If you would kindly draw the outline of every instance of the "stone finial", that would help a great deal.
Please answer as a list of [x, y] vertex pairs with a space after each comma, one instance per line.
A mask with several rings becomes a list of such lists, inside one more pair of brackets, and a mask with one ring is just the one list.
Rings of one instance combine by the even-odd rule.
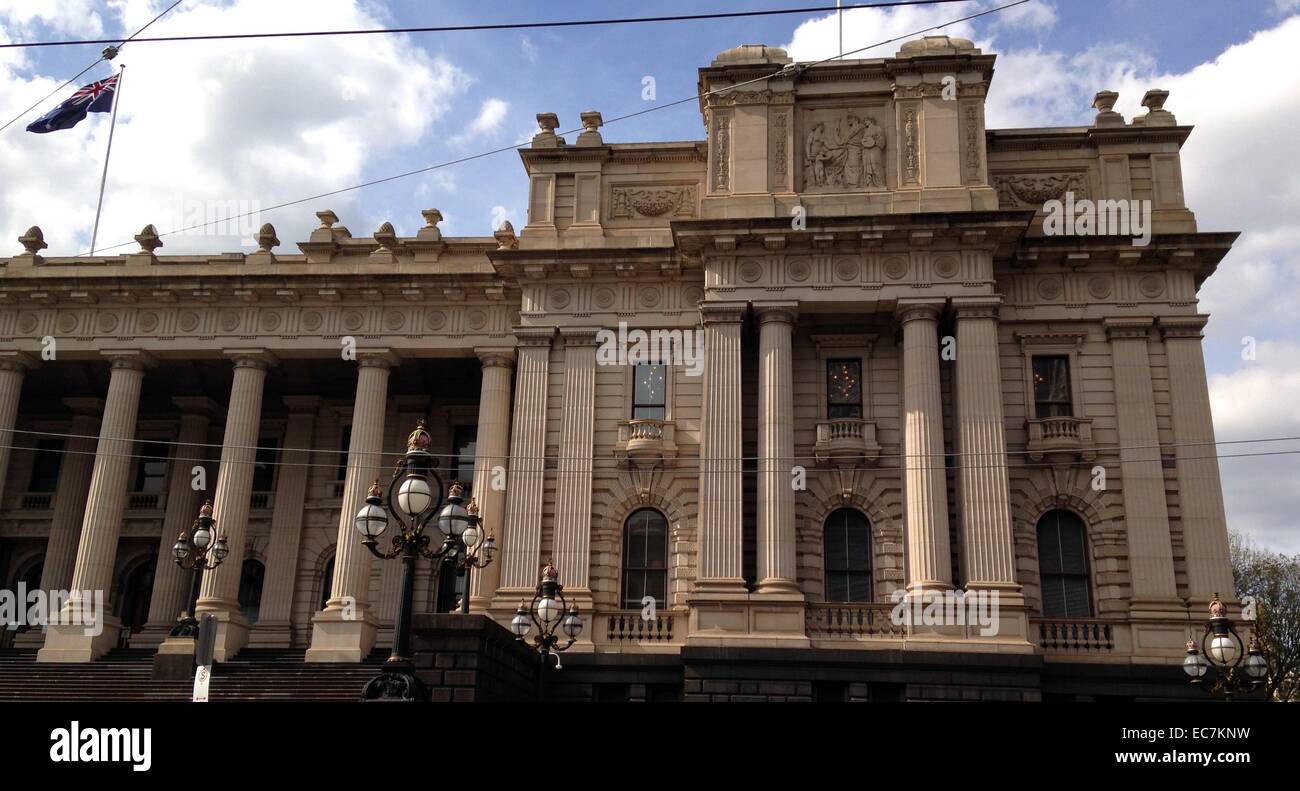
[[423, 242], [440, 242], [442, 239], [442, 235], [438, 225], [444, 218], [440, 210], [433, 208], [422, 210], [421, 214], [424, 218], [426, 223], [416, 234], [416, 240]]
[[254, 237], [254, 241], [258, 244], [258, 252], [269, 253], [274, 248], [280, 245], [280, 241], [272, 224], [264, 223]]
[[1140, 122], [1148, 126], [1173, 126], [1177, 124], [1173, 114], [1163, 108], [1169, 95], [1169, 90], [1151, 89], [1144, 94], [1141, 104], [1148, 109], [1146, 116], [1134, 119], [1135, 124]]
[[48, 246], [44, 239], [43, 232], [38, 226], [31, 226], [26, 233], [19, 237], [18, 240], [25, 250], [22, 256], [40, 260], [40, 251], [47, 248]]
[[397, 242], [397, 236], [394, 228], [390, 221], [384, 221], [374, 233], [373, 238], [384, 248], [391, 248], [395, 246]]
[[316, 217], [320, 220], [321, 224], [320, 228], [325, 229], [330, 229], [337, 223], [339, 219], [336, 213], [329, 209], [315, 212]]
[[309, 237], [311, 241], [330, 241], [351, 238], [350, 232], [345, 226], [337, 225], [339, 218], [336, 213], [328, 209], [315, 213], [321, 224]]
[[141, 252], [150, 255], [154, 254], [155, 250], [163, 246], [163, 244], [156, 229], [153, 224], [148, 224], [134, 238], [136, 242], [140, 244]]
[[1151, 111], [1162, 111], [1165, 103], [1169, 95], [1169, 91], [1158, 89], [1149, 89], [1144, 95], [1141, 103]]
[[557, 115], [551, 112], [545, 112], [536, 114], [539, 130], [532, 138], [532, 146], [540, 148], [555, 147], [563, 144], [563, 140], [556, 133], [559, 123]]
[[498, 227], [494, 233], [494, 237], [498, 243], [498, 250], [510, 250], [517, 249], [518, 245], [518, 241], [512, 223], [506, 219]]
[[603, 141], [599, 129], [604, 124], [600, 112], [592, 110], [583, 112], [579, 115], [584, 129], [577, 138], [577, 144], [581, 146], [602, 145]]
[[1099, 111], [1093, 124], [1099, 126], [1123, 124], [1124, 120], [1121, 114], [1112, 110], [1120, 95], [1114, 91], [1104, 90], [1096, 93], [1091, 106]]

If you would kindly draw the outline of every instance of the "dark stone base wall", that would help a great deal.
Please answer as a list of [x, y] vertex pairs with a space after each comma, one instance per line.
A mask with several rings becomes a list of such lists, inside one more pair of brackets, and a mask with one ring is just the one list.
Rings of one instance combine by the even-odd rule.
[[574, 701], [581, 702], [807, 702], [1208, 700], [1209, 696], [1188, 684], [1179, 666], [1045, 663], [1040, 655], [804, 649], [686, 647], [676, 654], [561, 654], [562, 669], [555, 669], [553, 656], [543, 669], [539, 656], [485, 615], [420, 614], [414, 622], [417, 673], [430, 688], [434, 702]]

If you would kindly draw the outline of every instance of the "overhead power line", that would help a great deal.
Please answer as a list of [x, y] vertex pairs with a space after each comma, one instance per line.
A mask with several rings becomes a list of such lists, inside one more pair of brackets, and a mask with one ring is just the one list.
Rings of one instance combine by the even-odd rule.
[[[159, 237], [170, 236], [273, 211], [433, 171], [525, 147], [530, 143], [518, 143], [365, 182], [263, 207], [250, 211], [158, 233]], [[1009, 3], [897, 36], [817, 61], [799, 65], [806, 68], [841, 59], [854, 54], [999, 12], [1032, 1], [1028, 0], [1017, 0]], [[769, 80], [788, 72], [783, 69], [768, 74], [721, 88], [699, 93], [644, 109], [604, 120], [604, 126], [684, 104], [694, 102], [711, 95], [735, 90], [745, 86]], [[134, 241], [125, 242], [99, 247], [100, 252], [111, 250], [131, 245]], [[556, 133], [562, 136], [583, 131], [583, 126]]]
[[[497, 23], [310, 31], [298, 31], [162, 36], [136, 39], [138, 43], [261, 39], [393, 34], [440, 33], [580, 27], [695, 21], [818, 13], [838, 10], [836, 5], [679, 15], [528, 22]], [[838, 7], [844, 10], [931, 5], [974, 1], [970, 0], [894, 0], [887, 2], [848, 4]], [[19, 48], [55, 47], [112, 43], [112, 39], [79, 39], [67, 40], [20, 42], [0, 44], [0, 49]]]
[[[0, 127], [0, 132], [44, 103], [51, 97], [71, 84], [99, 63], [109, 59], [108, 50], [86, 67], [25, 110], [21, 112]], [[119, 40], [112, 39], [100, 41], [95, 43], [106, 43], [112, 45], [114, 50], [119, 49], [152, 25], [182, 2], [184, 0], [176, 0], [171, 5], [125, 39]], [[15, 45], [9, 44], [0, 45], [7, 48]]]

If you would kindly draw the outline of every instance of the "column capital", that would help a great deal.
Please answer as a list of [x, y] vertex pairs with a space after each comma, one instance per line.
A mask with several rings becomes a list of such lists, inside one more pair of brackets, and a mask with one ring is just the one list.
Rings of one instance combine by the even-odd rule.
[[513, 368], [516, 357], [515, 349], [507, 347], [479, 347], [474, 350], [483, 368], [496, 367]]
[[75, 415], [93, 417], [98, 418], [102, 416], [105, 405], [104, 399], [96, 397], [66, 397], [61, 400], [64, 406], [70, 410]]
[[936, 322], [946, 303], [942, 300], [914, 298], [904, 298], [898, 300], [895, 312], [896, 316], [900, 322], [905, 324], [917, 320]]
[[176, 396], [171, 399], [173, 404], [185, 415], [195, 415], [210, 418], [224, 413], [224, 407], [212, 398], [205, 396]]
[[560, 327], [559, 332], [564, 347], [599, 346], [600, 342], [598, 335], [602, 328], [596, 327]]
[[798, 301], [755, 301], [753, 305], [754, 312], [761, 324], [772, 323], [783, 323], [793, 326], [797, 320], [799, 305]]
[[702, 302], [698, 305], [702, 320], [705, 325], [719, 323], [739, 323], [743, 321], [747, 306], [746, 302]]
[[1203, 314], [1195, 314], [1184, 316], [1161, 316], [1158, 321], [1158, 326], [1165, 340], [1174, 339], [1186, 339], [1199, 340], [1203, 338], [1203, 330], [1210, 316]]
[[282, 397], [283, 402], [291, 414], [309, 414], [314, 416], [319, 410], [323, 401], [319, 396], [309, 395], [287, 395]]
[[263, 348], [249, 348], [245, 349], [223, 349], [222, 354], [232, 360], [235, 368], [255, 368], [259, 370], [264, 370], [279, 363], [278, 359], [274, 354]]
[[1148, 339], [1154, 323], [1154, 318], [1149, 316], [1138, 316], [1136, 317], [1113, 317], [1104, 319], [1103, 324], [1109, 341], [1121, 339]]
[[113, 369], [125, 369], [142, 371], [157, 366], [157, 359], [147, 352], [137, 349], [109, 349], [99, 351], [103, 357], [109, 359]]
[[953, 297], [951, 301], [956, 319], [998, 319], [1000, 307], [1003, 301], [1001, 296], [994, 295], [987, 296]]
[[14, 350], [0, 350], [0, 370], [6, 370], [22, 372], [40, 365], [40, 360], [35, 356], [26, 352]]
[[356, 361], [361, 368], [371, 367], [387, 369], [400, 364], [400, 357], [390, 349], [385, 348], [356, 349]]
[[517, 347], [530, 347], [551, 346], [556, 332], [555, 327], [515, 327], [513, 331]]

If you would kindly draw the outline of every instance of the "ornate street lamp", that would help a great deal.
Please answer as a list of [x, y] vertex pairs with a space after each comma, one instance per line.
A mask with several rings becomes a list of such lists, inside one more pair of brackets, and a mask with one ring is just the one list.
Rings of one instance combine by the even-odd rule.
[[[363, 546], [380, 559], [400, 558], [402, 563], [401, 591], [395, 623], [392, 651], [380, 674], [369, 681], [363, 692], [363, 700], [400, 701], [425, 701], [429, 692], [415, 674], [410, 644], [414, 586], [414, 565], [418, 556], [437, 561], [447, 556], [463, 569], [481, 568], [491, 563], [496, 549], [493, 536], [485, 536], [476, 502], [463, 505], [463, 486], [454, 481], [448, 491], [447, 504], [442, 507], [443, 483], [434, 470], [434, 460], [428, 449], [432, 442], [422, 419], [408, 438], [406, 452], [395, 468], [386, 495], [386, 509], [383, 490], [377, 480], [370, 486], [365, 504], [357, 514], [353, 524], [361, 534]], [[385, 552], [378, 550], [378, 539], [387, 529], [390, 513], [400, 524], [400, 532], [392, 538], [391, 549]]]
[[1237, 693], [1245, 694], [1257, 688], [1264, 682], [1269, 667], [1253, 635], [1248, 650], [1227, 614], [1227, 608], [1220, 600], [1216, 591], [1209, 607], [1210, 617], [1198, 648], [1197, 643], [1189, 640], [1183, 667], [1192, 684], [1200, 686], [1211, 694], [1222, 695], [1229, 703]]
[[[549, 562], [543, 569], [531, 605], [521, 602], [511, 623], [511, 630], [519, 641], [527, 645], [526, 638], [535, 625], [536, 629], [531, 647], [542, 656], [542, 667], [539, 674], [539, 698], [544, 696], [544, 681], [548, 656], [555, 654], [557, 671], [562, 667], [558, 654], [572, 646], [581, 633], [583, 625], [576, 605], [569, 605], [562, 592], [563, 586], [558, 583], [559, 571]], [[567, 643], [559, 644], [566, 637]]]
[[225, 537], [221, 535], [213, 541], [216, 521], [213, 517], [213, 503], [209, 500], [203, 504], [189, 534], [183, 531], [172, 549], [174, 560], [181, 568], [192, 572], [191, 586], [186, 610], [182, 612], [169, 636], [198, 638], [198, 624], [194, 614], [201, 584], [202, 572], [216, 568], [223, 563], [229, 552]]

